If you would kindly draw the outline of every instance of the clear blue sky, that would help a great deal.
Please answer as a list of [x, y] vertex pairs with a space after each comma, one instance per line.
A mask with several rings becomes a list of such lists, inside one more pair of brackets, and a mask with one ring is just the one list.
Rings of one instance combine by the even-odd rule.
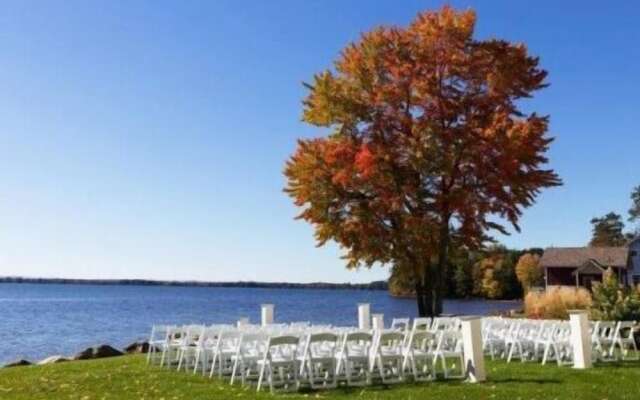
[[[117, 278], [295, 281], [367, 281], [386, 277], [386, 270], [346, 272], [336, 247], [315, 248], [310, 226], [292, 219], [297, 212], [283, 192], [283, 162], [294, 149], [296, 137], [318, 134], [300, 122], [303, 81], [330, 64], [343, 46], [377, 24], [407, 24], [418, 11], [438, 7], [443, 3], [432, 1], [294, 1], [114, 2], [64, 1], [31, 2], [2, 2], [0, 19], [0, 275]], [[527, 105], [552, 117], [551, 133], [558, 138], [550, 153], [551, 163], [564, 180], [566, 186], [545, 192], [522, 220], [523, 232], [500, 240], [512, 247], [582, 245], [589, 239], [589, 219], [612, 210], [627, 213], [631, 187], [640, 183], [640, 99], [640, 29], [637, 23], [640, 7], [637, 2], [572, 2], [461, 1], [452, 5], [475, 8], [478, 14], [477, 36], [523, 41], [550, 72], [550, 86]]]

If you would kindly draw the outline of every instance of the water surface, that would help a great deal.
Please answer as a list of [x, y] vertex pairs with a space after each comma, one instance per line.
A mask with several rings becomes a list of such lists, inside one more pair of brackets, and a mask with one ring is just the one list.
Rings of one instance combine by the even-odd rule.
[[[337, 325], [356, 325], [357, 317], [356, 303], [370, 302], [372, 313], [383, 313], [388, 324], [393, 317], [414, 317], [416, 313], [415, 300], [391, 297], [384, 291], [309, 289], [218, 288], [190, 287], [52, 284], [24, 284], [0, 283], [0, 364], [19, 358], [37, 360], [53, 354], [72, 355], [89, 346], [106, 343], [122, 347], [136, 340], [146, 339], [153, 323], [183, 324], [188, 323], [231, 323], [242, 317], [249, 317], [252, 322], [259, 322], [261, 303], [275, 303], [275, 322], [307, 321]], [[444, 312], [454, 314], [483, 314], [518, 307], [519, 302], [506, 302], [447, 300], [444, 304]]]

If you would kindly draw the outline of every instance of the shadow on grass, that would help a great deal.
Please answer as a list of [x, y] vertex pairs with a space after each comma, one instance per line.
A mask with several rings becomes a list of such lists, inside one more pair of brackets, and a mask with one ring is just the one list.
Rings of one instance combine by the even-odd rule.
[[502, 384], [507, 383], [530, 384], [561, 384], [565, 382], [565, 381], [558, 379], [551, 379], [543, 378], [539, 379], [519, 378], [507, 378], [503, 379], [492, 379], [486, 383]]

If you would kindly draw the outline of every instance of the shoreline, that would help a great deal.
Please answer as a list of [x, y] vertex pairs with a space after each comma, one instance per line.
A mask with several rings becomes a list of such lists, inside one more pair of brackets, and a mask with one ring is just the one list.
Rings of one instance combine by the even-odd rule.
[[368, 283], [335, 283], [323, 282], [301, 283], [275, 282], [243, 281], [224, 282], [206, 281], [178, 281], [135, 279], [84, 279], [62, 278], [38, 278], [16, 277], [5, 276], [7, 277], [0, 277], [0, 284], [4, 283], [21, 284], [47, 284], [80, 285], [121, 286], [158, 286], [181, 287], [217, 287], [240, 288], [295, 289], [324, 289], [339, 290], [343, 289], [352, 290], [388, 290], [388, 285], [386, 281], [375, 281]]

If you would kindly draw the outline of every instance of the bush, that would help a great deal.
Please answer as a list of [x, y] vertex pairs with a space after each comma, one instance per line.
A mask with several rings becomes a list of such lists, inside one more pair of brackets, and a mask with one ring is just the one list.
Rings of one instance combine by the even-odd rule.
[[593, 291], [593, 304], [591, 310], [592, 319], [611, 320], [636, 320], [640, 319], [640, 294], [636, 289], [632, 288], [621, 287], [618, 283], [615, 275], [609, 268], [603, 276], [603, 282], [595, 285]]
[[592, 301], [589, 291], [583, 288], [563, 287], [557, 287], [551, 288], [544, 292], [530, 292], [525, 296], [524, 303], [524, 310], [527, 317], [532, 318], [561, 319], [568, 319], [568, 310], [577, 309], [589, 309]]

